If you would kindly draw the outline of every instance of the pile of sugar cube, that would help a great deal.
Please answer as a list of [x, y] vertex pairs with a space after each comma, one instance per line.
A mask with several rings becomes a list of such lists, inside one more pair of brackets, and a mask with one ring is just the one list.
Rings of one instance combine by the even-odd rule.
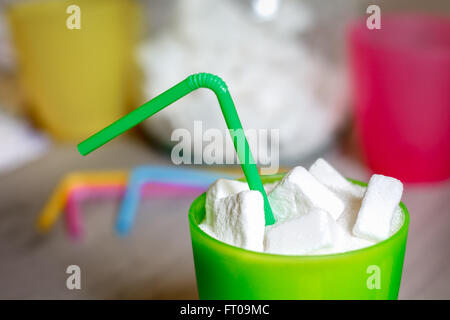
[[399, 230], [405, 218], [399, 205], [403, 190], [403, 184], [395, 178], [374, 174], [369, 181], [367, 188], [351, 183], [326, 161], [319, 158], [308, 170], [300, 166], [294, 168], [284, 176], [281, 181], [264, 185], [276, 221], [273, 225], [265, 226], [263, 197], [260, 192], [249, 190], [247, 183], [233, 180], [219, 179], [207, 190], [205, 209], [206, 213], [204, 220], [199, 227], [208, 234], [226, 243], [249, 250], [275, 254], [296, 255], [328, 254], [350, 251], [366, 247], [388, 238]]

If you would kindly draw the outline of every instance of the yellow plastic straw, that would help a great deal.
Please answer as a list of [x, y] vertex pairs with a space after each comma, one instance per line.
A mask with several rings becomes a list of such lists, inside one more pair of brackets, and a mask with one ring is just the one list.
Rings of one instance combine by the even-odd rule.
[[121, 184], [126, 185], [128, 178], [128, 172], [123, 170], [121, 171], [117, 170], [115, 171], [75, 172], [69, 174], [64, 177], [55, 190], [39, 215], [36, 226], [38, 231], [44, 233], [49, 231], [58, 219], [65, 206], [69, 194], [71, 190], [78, 186], [82, 186], [92, 184]]

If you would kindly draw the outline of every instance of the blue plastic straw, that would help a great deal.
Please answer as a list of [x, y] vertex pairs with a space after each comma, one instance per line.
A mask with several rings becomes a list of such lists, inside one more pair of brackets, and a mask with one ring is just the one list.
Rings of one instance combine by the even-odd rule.
[[133, 226], [139, 206], [141, 190], [144, 185], [150, 183], [164, 183], [203, 188], [207, 189], [210, 185], [220, 178], [228, 178], [233, 179], [233, 177], [223, 174], [205, 171], [166, 167], [154, 166], [142, 166], [134, 169], [130, 174], [126, 190], [120, 208], [116, 223], [116, 232], [123, 236], [128, 235]]

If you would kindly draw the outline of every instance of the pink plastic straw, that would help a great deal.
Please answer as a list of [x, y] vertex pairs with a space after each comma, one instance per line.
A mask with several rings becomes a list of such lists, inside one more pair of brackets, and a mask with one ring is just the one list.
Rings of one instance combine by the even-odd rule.
[[[89, 185], [77, 186], [69, 191], [66, 206], [66, 227], [70, 238], [74, 240], [80, 240], [84, 231], [82, 219], [82, 203], [88, 199], [103, 198], [116, 198], [121, 199], [124, 194], [126, 186], [120, 184], [118, 185]], [[204, 191], [204, 188], [194, 187], [182, 185], [159, 183], [153, 183], [149, 182], [144, 185], [141, 191], [142, 196], [146, 198], [158, 198], [162, 196], [181, 194], [198, 194]]]

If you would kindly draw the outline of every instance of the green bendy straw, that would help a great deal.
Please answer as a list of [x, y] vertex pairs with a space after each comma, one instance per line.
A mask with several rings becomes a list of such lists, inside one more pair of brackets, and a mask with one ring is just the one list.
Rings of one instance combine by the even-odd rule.
[[[78, 145], [78, 151], [84, 156], [131, 128], [160, 111], [169, 105], [195, 90], [199, 88], [207, 88], [212, 90], [215, 94], [217, 98], [234, 144], [235, 148], [237, 154], [250, 189], [259, 191], [264, 197], [265, 219], [266, 225], [272, 225], [275, 221], [268, 199], [242, 127], [241, 123], [231, 96], [225, 83], [221, 78], [212, 74], [204, 73], [189, 75], [186, 79], [164, 92], [90, 137]], [[238, 141], [244, 144], [238, 147]]]

